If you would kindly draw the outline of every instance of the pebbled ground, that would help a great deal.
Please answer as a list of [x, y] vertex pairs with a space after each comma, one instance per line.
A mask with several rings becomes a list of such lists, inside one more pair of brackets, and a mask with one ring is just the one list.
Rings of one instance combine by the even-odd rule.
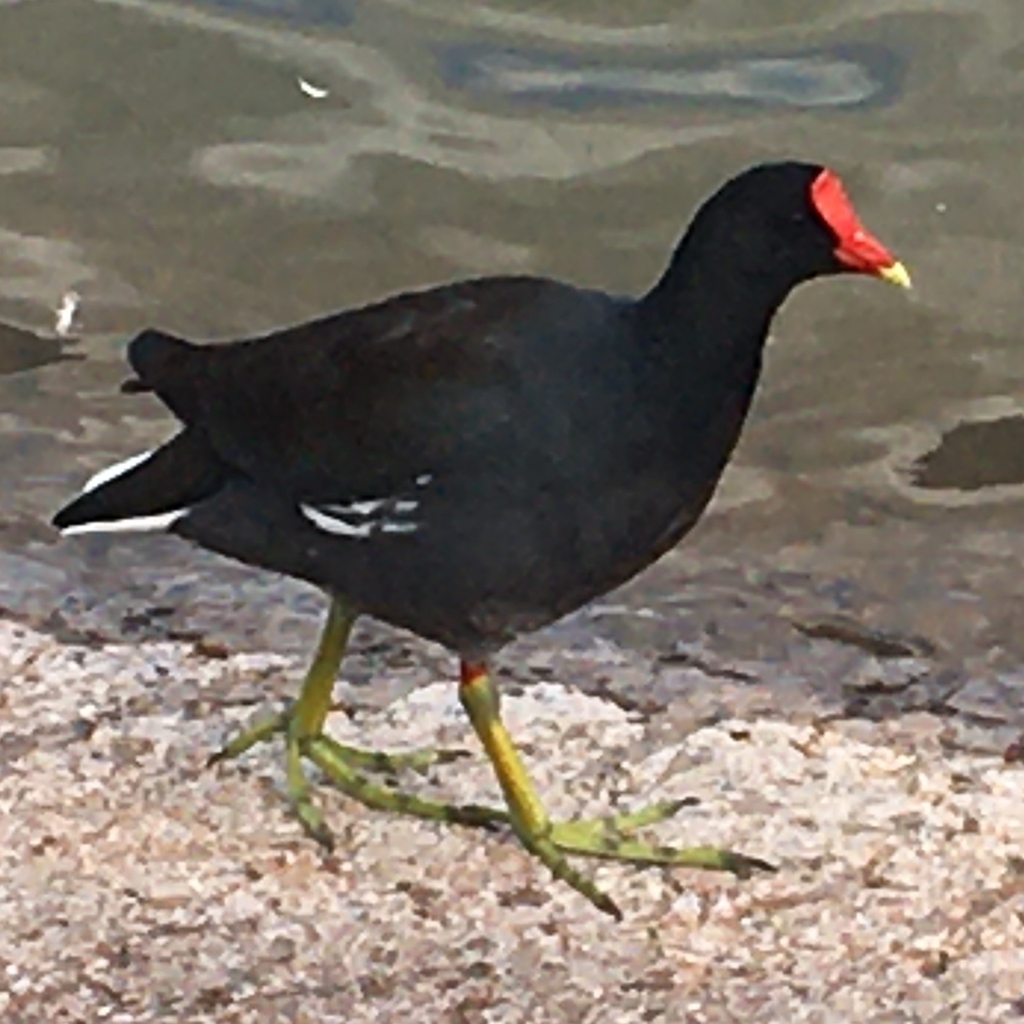
[[[505, 715], [554, 814], [586, 814], [679, 795], [699, 801], [656, 831], [665, 842], [717, 842], [774, 859], [779, 873], [744, 881], [709, 874], [591, 865], [627, 915], [617, 926], [549, 877], [506, 836], [448, 829], [369, 812], [328, 791], [320, 794], [340, 841], [334, 857], [323, 857], [282, 811], [280, 747], [263, 746], [241, 761], [207, 771], [205, 755], [268, 694], [292, 692], [301, 664], [276, 655], [236, 654], [194, 643], [68, 644], [15, 621], [0, 621], [0, 1018], [13, 1024], [62, 1021], [373, 1022], [421, 1020], [463, 1022], [908, 1022], [994, 1024], [1024, 1017], [1024, 765], [1002, 757], [995, 742], [967, 742], [948, 717], [915, 710], [871, 721], [832, 707], [806, 707], [791, 722], [761, 715], [739, 681], [686, 664], [690, 685], [654, 714], [553, 682], [556, 677], [597, 684], [625, 673], [638, 688], [646, 661], [624, 655], [564, 654], [545, 664], [541, 647], [522, 652], [536, 683], [508, 686]], [[428, 654], [407, 667], [420, 684], [387, 707], [335, 712], [329, 724], [337, 737], [373, 746], [465, 745], [473, 756], [402, 783], [462, 800], [494, 800], [496, 789], [458, 708], [455, 691]], [[687, 698], [716, 689], [714, 715]]]

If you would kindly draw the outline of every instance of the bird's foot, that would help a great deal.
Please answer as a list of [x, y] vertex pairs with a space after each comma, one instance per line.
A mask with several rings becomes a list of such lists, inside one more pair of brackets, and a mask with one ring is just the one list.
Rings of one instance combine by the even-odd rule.
[[296, 704], [283, 711], [258, 720], [237, 734], [207, 760], [209, 765], [237, 758], [255, 746], [280, 734], [284, 737], [286, 748], [286, 791], [293, 811], [307, 833], [330, 852], [334, 846], [334, 837], [312, 797], [302, 759], [307, 758], [319, 766], [331, 782], [352, 798], [368, 806], [414, 814], [436, 820], [446, 820], [486, 827], [495, 825], [508, 818], [504, 811], [443, 804], [419, 798], [370, 779], [362, 772], [370, 772], [392, 778], [407, 770], [424, 773], [430, 766], [448, 763], [466, 756], [468, 751], [439, 748], [427, 748], [398, 752], [372, 750], [342, 744], [323, 733], [307, 734], [301, 729]]
[[677, 847], [651, 843], [635, 837], [634, 833], [639, 828], [669, 819], [693, 801], [684, 799], [656, 803], [633, 812], [592, 819], [576, 819], [552, 823], [549, 835], [554, 845], [563, 852], [592, 857], [625, 861], [638, 865], [684, 866], [729, 872], [741, 878], [746, 878], [756, 871], [776, 871], [775, 866], [761, 859], [709, 846]]
[[618, 919], [622, 916], [617, 904], [588, 877], [570, 864], [567, 855], [617, 860], [639, 865], [685, 866], [730, 872], [744, 878], [756, 871], [773, 871], [773, 866], [761, 859], [712, 847], [674, 847], [649, 842], [635, 836], [638, 829], [669, 819], [690, 802], [684, 799], [656, 803], [637, 811], [591, 819], [538, 820], [535, 827], [528, 827], [507, 808], [450, 803], [407, 792], [370, 778], [368, 772], [392, 777], [407, 769], [422, 772], [432, 765], [447, 763], [465, 756], [466, 751], [431, 748], [392, 753], [346, 746], [322, 732], [306, 736], [296, 725], [294, 707], [260, 720], [238, 734], [208, 760], [210, 764], [236, 758], [258, 744], [281, 733], [286, 743], [287, 792], [293, 811], [307, 833], [329, 851], [334, 848], [334, 837], [312, 797], [303, 762], [307, 759], [317, 766], [334, 786], [368, 808], [393, 812], [428, 820], [488, 829], [510, 827], [526, 848], [549, 868], [555, 877], [568, 884], [600, 910]]
[[[390, 752], [349, 746], [330, 740], [332, 746], [350, 766], [384, 775], [394, 775], [409, 769], [422, 773], [431, 766], [448, 763], [469, 756], [469, 752], [461, 749], [427, 748], [398, 752]], [[294, 704], [283, 711], [260, 719], [244, 729], [208, 758], [208, 767], [223, 761], [237, 758], [259, 743], [281, 734], [298, 741], [294, 727]]]
[[619, 920], [623, 915], [614, 900], [601, 890], [594, 881], [574, 868], [566, 858], [566, 854], [623, 861], [640, 866], [684, 866], [730, 872], [742, 878], [748, 877], [755, 871], [774, 871], [775, 867], [761, 859], [708, 846], [676, 847], [647, 842], [633, 835], [637, 829], [666, 820], [691, 802], [686, 800], [675, 800], [653, 804], [638, 811], [592, 819], [574, 819], [550, 822], [539, 834], [532, 834], [521, 828], [513, 827], [524, 845], [550, 869], [555, 877], [568, 884], [600, 910]]
[[481, 828], [511, 827], [525, 847], [545, 864], [559, 880], [564, 881], [604, 912], [621, 919], [619, 907], [589, 878], [569, 863], [566, 854], [624, 861], [641, 866], [685, 866], [730, 872], [745, 879], [755, 871], [773, 871], [775, 867], [761, 859], [712, 847], [674, 847], [647, 842], [634, 834], [639, 829], [668, 819], [691, 802], [686, 800], [661, 801], [636, 811], [592, 819], [576, 819], [549, 822], [537, 835], [516, 824], [511, 813], [505, 808], [449, 803], [381, 786], [353, 769], [347, 748], [323, 734], [304, 742], [305, 754], [346, 794], [368, 807], [430, 820]]

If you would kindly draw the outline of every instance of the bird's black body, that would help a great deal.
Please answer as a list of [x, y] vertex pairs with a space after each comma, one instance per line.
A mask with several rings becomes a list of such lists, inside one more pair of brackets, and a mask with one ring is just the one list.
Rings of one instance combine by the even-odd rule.
[[817, 168], [790, 164], [758, 169], [731, 181], [701, 209], [658, 285], [637, 301], [542, 279], [514, 277], [471, 280], [405, 295], [252, 340], [201, 347], [149, 330], [131, 342], [129, 358], [136, 376], [127, 389], [154, 391], [184, 424], [184, 430], [145, 462], [80, 497], [56, 517], [58, 527], [188, 509], [169, 529], [209, 549], [322, 586], [359, 609], [475, 656], [554, 619], [632, 577], [675, 543], [700, 517], [734, 448], [758, 379], [770, 317], [794, 285], [811, 277], [843, 269], [832, 252], [837, 241], [806, 198]]

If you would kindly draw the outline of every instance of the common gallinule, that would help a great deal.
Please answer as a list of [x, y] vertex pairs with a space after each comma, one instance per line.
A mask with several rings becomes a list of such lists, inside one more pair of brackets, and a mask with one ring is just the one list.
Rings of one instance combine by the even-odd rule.
[[[149, 329], [130, 342], [128, 357], [135, 375], [123, 390], [154, 392], [184, 425], [164, 446], [103, 471], [53, 521], [64, 532], [162, 528], [222, 554], [318, 585], [331, 597], [326, 624], [296, 704], [244, 732], [213, 758], [232, 757], [278, 732], [285, 734], [289, 796], [304, 827], [326, 843], [331, 836], [312, 801], [301, 761], [308, 758], [347, 794], [369, 806], [473, 825], [509, 824], [526, 848], [602, 910], [618, 916], [614, 902], [567, 862], [566, 852], [648, 863], [687, 864], [746, 873], [765, 862], [712, 848], [665, 848], [635, 838], [633, 829], [676, 812], [671, 802], [609, 820], [553, 822], [548, 818], [503, 723], [487, 659], [515, 636], [551, 622], [636, 575], [682, 538], [705, 509], [736, 442], [759, 376], [771, 316], [795, 286], [814, 277], [853, 271], [909, 286], [906, 269], [861, 225], [836, 174], [820, 166], [790, 162], [756, 166], [727, 182], [698, 211], [660, 280], [638, 300], [540, 278], [500, 277], [467, 280], [396, 297], [253, 339], [204, 347]], [[447, 645], [461, 660], [461, 702], [495, 769], [508, 809], [449, 805], [376, 785], [362, 770], [397, 763], [385, 755], [342, 746], [322, 732], [333, 685], [354, 619], [363, 612]]]

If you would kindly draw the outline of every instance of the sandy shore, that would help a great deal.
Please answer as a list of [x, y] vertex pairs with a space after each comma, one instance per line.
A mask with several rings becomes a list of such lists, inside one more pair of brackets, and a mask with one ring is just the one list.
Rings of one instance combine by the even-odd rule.
[[[665, 842], [717, 842], [770, 858], [780, 872], [746, 881], [708, 874], [590, 865], [627, 914], [622, 925], [605, 919], [536, 864], [508, 837], [444, 828], [366, 811], [331, 792], [320, 795], [340, 841], [334, 857], [323, 857], [283, 810], [281, 747], [265, 745], [238, 762], [207, 771], [203, 761], [229, 728], [253, 714], [255, 701], [301, 671], [300, 664], [269, 655], [208, 656], [187, 643], [72, 646], [13, 622], [0, 622], [0, 1015], [4, 1021], [603, 1022], [994, 1022], [1024, 1017], [1024, 767], [987, 752], [947, 749], [943, 720], [920, 712], [881, 722], [726, 721], [691, 731], [645, 720], [607, 701], [544, 681], [506, 699], [506, 716], [555, 815], [590, 814], [678, 795], [699, 801], [656, 831]], [[460, 713], [453, 684], [439, 679], [383, 710], [331, 716], [333, 734], [368, 746], [465, 745], [473, 756], [401, 783], [461, 800], [495, 800], [495, 785]]]

